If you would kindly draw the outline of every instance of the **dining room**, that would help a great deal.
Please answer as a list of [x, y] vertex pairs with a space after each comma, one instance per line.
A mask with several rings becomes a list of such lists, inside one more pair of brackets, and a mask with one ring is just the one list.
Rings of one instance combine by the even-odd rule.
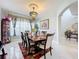
[[[0, 59], [78, 59], [78, 11], [77, 9], [78, 7], [78, 1], [76, 0], [59, 0], [44, 0], [46, 1], [40, 0], [0, 0]], [[66, 34], [66, 37], [65, 35], [66, 29], [72, 29], [68, 27], [72, 25], [72, 27], [76, 28], [77, 31], [75, 31], [73, 32], [77, 32], [76, 37], [77, 38], [68, 37], [69, 33]], [[73, 36], [74, 34], [75, 33], [70, 34]], [[77, 25], [75, 25], [72, 24], [77, 24]]]

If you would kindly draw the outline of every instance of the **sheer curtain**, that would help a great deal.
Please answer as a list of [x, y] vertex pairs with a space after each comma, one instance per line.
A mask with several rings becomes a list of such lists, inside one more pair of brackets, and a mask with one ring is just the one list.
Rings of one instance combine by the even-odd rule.
[[[17, 18], [15, 30], [16, 34], [16, 36], [20, 36], [21, 34], [21, 32], [30, 31], [31, 31], [30, 23], [29, 20], [27, 20], [23, 18]], [[14, 30], [12, 22], [12, 19], [10, 22], [10, 35], [13, 36], [14, 34]]]

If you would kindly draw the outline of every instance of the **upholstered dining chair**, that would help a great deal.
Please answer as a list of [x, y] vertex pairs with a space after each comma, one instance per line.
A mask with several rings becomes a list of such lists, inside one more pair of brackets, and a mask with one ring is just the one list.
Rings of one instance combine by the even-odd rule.
[[43, 42], [44, 43], [40, 45], [39, 48], [42, 48], [44, 51], [44, 59], [46, 59], [46, 54], [45, 56], [46, 52], [46, 49], [50, 49], [50, 55], [52, 55], [52, 49], [51, 44], [52, 46], [52, 40], [54, 36], [55, 33], [51, 34], [47, 34], [46, 36], [46, 40], [47, 41]]

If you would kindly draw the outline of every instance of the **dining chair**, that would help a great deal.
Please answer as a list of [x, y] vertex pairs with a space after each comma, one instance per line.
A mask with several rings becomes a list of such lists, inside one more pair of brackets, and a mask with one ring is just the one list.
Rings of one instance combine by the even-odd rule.
[[30, 45], [34, 45], [34, 42], [31, 40], [33, 35], [31, 34], [33, 33], [28, 32], [27, 34], [28, 42]]
[[[46, 36], [47, 35], [47, 31], [41, 31], [40, 34], [40, 36]], [[41, 41], [40, 44], [43, 44], [41, 45], [45, 44], [45, 41]]]
[[40, 36], [40, 32], [38, 31], [36, 31], [35, 35], [38, 36]]
[[[28, 46], [29, 52], [28, 50], [29, 54], [28, 52], [29, 55], [31, 52], [31, 48], [34, 47], [35, 43], [31, 40], [31, 37], [30, 39], [31, 36], [28, 32], [27, 34]], [[33, 50], [34, 50], [34, 49], [33, 48]], [[30, 37], [29, 36], [30, 35]]]
[[47, 31], [41, 31], [42, 36], [43, 35], [46, 35], [47, 33]]
[[52, 55], [52, 49], [51, 44], [52, 46], [52, 40], [54, 36], [54, 34], [47, 34], [46, 37], [45, 42], [42, 43], [44, 44], [40, 44], [39, 48], [43, 49], [44, 51], [44, 59], [46, 59], [46, 54], [45, 56], [46, 53], [46, 49], [50, 49], [50, 55]]
[[24, 34], [23, 33], [22, 31], [21, 33], [21, 37], [23, 46], [26, 47], [27, 47], [27, 41], [24, 39], [26, 39]]

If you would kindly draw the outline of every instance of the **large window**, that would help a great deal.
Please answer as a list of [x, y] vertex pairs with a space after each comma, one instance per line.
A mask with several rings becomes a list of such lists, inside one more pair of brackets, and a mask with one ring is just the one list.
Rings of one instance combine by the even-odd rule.
[[[20, 36], [21, 32], [30, 31], [31, 31], [30, 23], [29, 20], [28, 20], [21, 18], [16, 18], [16, 19], [15, 32], [16, 36]], [[14, 27], [13, 21], [12, 19], [10, 22], [10, 35], [13, 36], [14, 36], [14, 28], [13, 25]]]

